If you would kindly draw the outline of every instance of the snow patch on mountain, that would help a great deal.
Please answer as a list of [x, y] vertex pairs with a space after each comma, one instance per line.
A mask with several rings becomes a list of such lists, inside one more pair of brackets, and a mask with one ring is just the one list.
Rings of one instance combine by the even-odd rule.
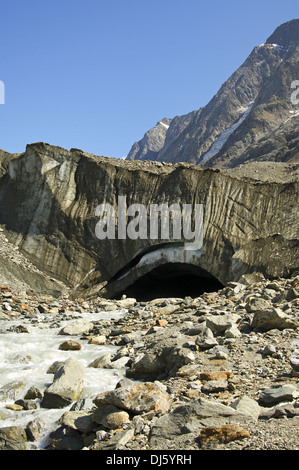
[[211, 157], [220, 151], [232, 133], [239, 127], [249, 114], [254, 104], [253, 100], [252, 102], [250, 102], [247, 108], [242, 108], [244, 111], [242, 115], [237, 122], [236, 122], [216, 137], [215, 141], [214, 142], [210, 148], [203, 156], [200, 163], [202, 163], [206, 161]]
[[169, 129], [169, 125], [168, 125], [161, 121], [160, 120], [158, 124], [160, 124], [166, 128], [167, 129]]

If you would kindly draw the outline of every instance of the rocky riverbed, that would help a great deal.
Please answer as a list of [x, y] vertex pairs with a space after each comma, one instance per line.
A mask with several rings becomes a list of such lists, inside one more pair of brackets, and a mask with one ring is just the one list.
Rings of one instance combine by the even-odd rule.
[[196, 298], [164, 298], [142, 303], [128, 297], [118, 301], [99, 298], [91, 300], [78, 299], [70, 301], [66, 294], [59, 298], [17, 290], [7, 285], [0, 286], [0, 342], [1, 348], [0, 381], [0, 449], [31, 450], [35, 449], [108, 450], [204, 450], [212, 449], [239, 450], [299, 450], [299, 394], [299, 276], [286, 279], [265, 280], [260, 274], [247, 275], [237, 283], [230, 283], [218, 292], [206, 293]]

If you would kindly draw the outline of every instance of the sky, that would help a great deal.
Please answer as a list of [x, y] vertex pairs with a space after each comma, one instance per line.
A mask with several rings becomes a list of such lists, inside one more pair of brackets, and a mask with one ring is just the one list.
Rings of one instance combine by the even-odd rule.
[[237, 0], [50, 0], [2, 0], [0, 12], [1, 21], [0, 36], [0, 84], [4, 85], [5, 103], [0, 105], [0, 148], [12, 153], [24, 152], [28, 143], [43, 142], [69, 149], [79, 148], [86, 152], [118, 158], [127, 155], [134, 142], [138, 140], [162, 118], [183, 115], [206, 105], [224, 82], [246, 59], [254, 47], [263, 43], [280, 24], [299, 17], [298, 0], [253, 0], [249, 1]]

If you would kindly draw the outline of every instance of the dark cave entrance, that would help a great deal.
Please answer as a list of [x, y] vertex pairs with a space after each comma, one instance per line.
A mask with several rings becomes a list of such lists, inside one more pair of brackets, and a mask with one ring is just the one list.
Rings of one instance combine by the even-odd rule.
[[220, 290], [224, 286], [217, 279], [201, 268], [193, 265], [181, 263], [166, 263], [154, 269], [137, 280], [114, 297], [119, 300], [123, 295], [134, 298], [138, 301], [149, 301], [158, 298], [176, 297], [181, 298], [188, 296], [193, 297], [197, 297], [206, 292], [214, 292]]

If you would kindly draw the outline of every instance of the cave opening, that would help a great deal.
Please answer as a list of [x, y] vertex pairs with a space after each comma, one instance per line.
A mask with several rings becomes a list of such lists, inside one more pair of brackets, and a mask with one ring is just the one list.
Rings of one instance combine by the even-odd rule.
[[135, 298], [138, 301], [149, 301], [158, 298], [164, 298], [171, 297], [184, 298], [188, 296], [193, 297], [197, 297], [206, 292], [214, 292], [223, 288], [223, 284], [209, 273], [205, 270], [197, 266], [183, 263], [166, 263], [154, 269], [140, 278], [117, 294], [114, 298], [119, 299], [124, 295]]

